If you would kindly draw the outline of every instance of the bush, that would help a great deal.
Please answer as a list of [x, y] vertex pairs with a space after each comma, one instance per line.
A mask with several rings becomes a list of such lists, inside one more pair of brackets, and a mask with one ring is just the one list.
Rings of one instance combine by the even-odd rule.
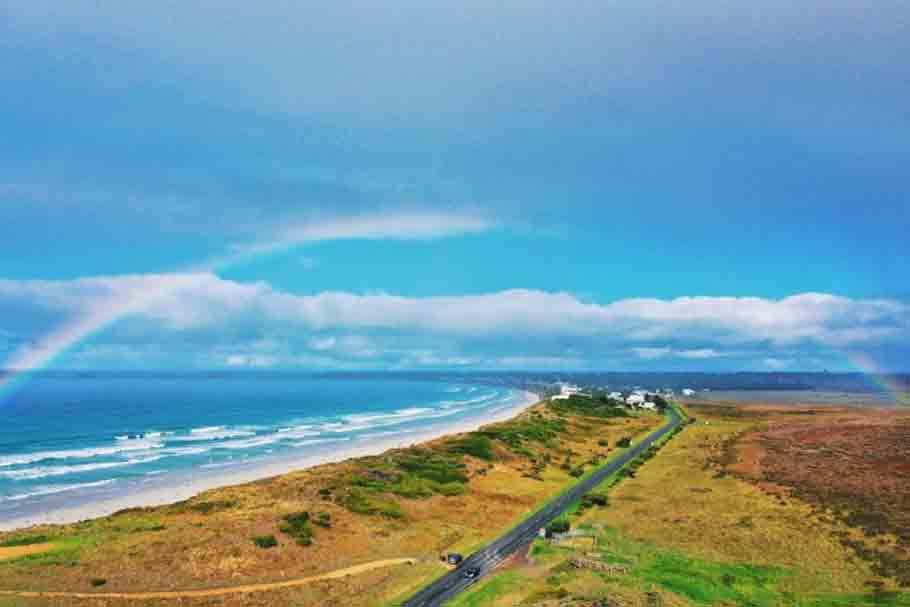
[[605, 507], [608, 503], [608, 499], [606, 495], [598, 493], [591, 493], [585, 495], [582, 500], [582, 505]]
[[568, 518], [560, 518], [551, 522], [546, 528], [546, 532], [548, 536], [555, 534], [568, 532], [570, 529], [570, 524]]
[[579, 467], [572, 468], [569, 472], [569, 474], [573, 477], [577, 478], [582, 476], [585, 472], [583, 467], [579, 466]]
[[251, 538], [253, 543], [259, 548], [268, 549], [276, 547], [278, 544], [277, 540], [274, 535], [264, 535], [260, 536], [254, 536]]
[[185, 502], [175, 504], [177, 511], [184, 511], [188, 510], [194, 512], [202, 514], [209, 514], [213, 512], [229, 509], [235, 507], [239, 503], [235, 500], [215, 500], [211, 501], [201, 501], [193, 503]]
[[298, 513], [290, 514], [283, 517], [283, 523], [279, 526], [280, 531], [294, 538], [299, 545], [304, 546], [312, 545], [313, 531], [309, 523], [309, 512], [300, 512]]
[[608, 447], [609, 445], [609, 441], [606, 439], [602, 439], [598, 440], [597, 444], [602, 447]]
[[621, 448], [627, 448], [631, 446], [631, 442], [632, 442], [630, 437], [624, 437], [617, 442], [617, 446]]
[[326, 512], [319, 512], [313, 520], [314, 524], [315, 524], [324, 528], [330, 528], [332, 523], [331, 522], [331, 517], [330, 513]]
[[386, 500], [373, 496], [368, 495], [362, 491], [352, 490], [341, 500], [341, 504], [350, 511], [355, 513], [369, 515], [378, 515], [396, 519], [404, 518], [404, 513], [398, 503], [390, 500]]
[[450, 446], [450, 451], [454, 453], [458, 453], [472, 456], [490, 462], [493, 458], [492, 444], [489, 437], [475, 432], [470, 434], [466, 437], [454, 443]]
[[92, 587], [99, 587], [104, 586], [107, 582], [107, 580], [103, 578], [93, 578], [89, 580]]

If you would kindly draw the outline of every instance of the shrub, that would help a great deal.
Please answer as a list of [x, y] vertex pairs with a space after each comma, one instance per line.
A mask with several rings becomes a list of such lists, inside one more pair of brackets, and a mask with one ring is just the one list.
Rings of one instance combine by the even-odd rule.
[[283, 522], [279, 527], [280, 531], [294, 538], [299, 545], [304, 546], [312, 545], [313, 531], [309, 523], [309, 512], [300, 512], [287, 515], [283, 517]]
[[491, 461], [494, 455], [492, 449], [492, 443], [489, 437], [475, 432], [462, 439], [457, 441], [450, 446], [450, 451], [454, 453], [459, 453], [469, 455], [487, 461]]
[[174, 505], [175, 509], [180, 512], [189, 511], [204, 514], [209, 514], [213, 512], [229, 509], [235, 507], [239, 503], [235, 500], [226, 500], [201, 501], [192, 503], [188, 502], [181, 502]]
[[274, 535], [270, 535], [254, 536], [251, 538], [253, 543], [258, 547], [264, 549], [268, 549], [276, 547], [278, 544], [277, 540]]
[[570, 524], [568, 519], [563, 517], [553, 521], [546, 527], [546, 531], [548, 536], [559, 533], [567, 533], [570, 529]]
[[332, 523], [331, 522], [331, 517], [330, 513], [326, 512], [319, 512], [313, 520], [314, 524], [315, 524], [324, 528], [330, 528]]
[[597, 444], [602, 447], [608, 447], [609, 445], [609, 441], [606, 439], [602, 439], [598, 440]]
[[627, 448], [631, 446], [631, 438], [629, 437], [623, 437], [617, 442], [617, 446], [621, 448]]
[[585, 495], [582, 499], [582, 506], [585, 507], [597, 506], [602, 507], [606, 506], [608, 503], [608, 499], [606, 495], [599, 493], [591, 493]]
[[381, 499], [375, 496], [371, 496], [362, 491], [352, 490], [342, 498], [341, 504], [351, 512], [368, 515], [378, 515], [396, 519], [404, 518], [404, 514], [399, 504], [393, 501]]
[[107, 580], [103, 578], [93, 578], [89, 580], [92, 587], [99, 587], [104, 586], [107, 582]]
[[571, 476], [576, 478], [581, 477], [584, 473], [584, 468], [580, 466], [573, 468], [568, 472]]

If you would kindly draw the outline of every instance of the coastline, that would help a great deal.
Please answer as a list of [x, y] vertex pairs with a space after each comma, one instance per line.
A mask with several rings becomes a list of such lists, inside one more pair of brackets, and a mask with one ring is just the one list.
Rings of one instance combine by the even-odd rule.
[[460, 419], [451, 424], [443, 422], [366, 443], [352, 443], [342, 446], [333, 446], [318, 453], [250, 466], [240, 471], [198, 476], [194, 470], [193, 478], [184, 478], [168, 486], [157, 487], [58, 509], [43, 513], [0, 521], [0, 532], [9, 532], [42, 525], [68, 524], [103, 517], [128, 508], [161, 506], [185, 500], [209, 490], [247, 483], [322, 465], [336, 463], [355, 458], [381, 454], [388, 450], [430, 441], [450, 435], [473, 431], [484, 425], [511, 419], [540, 401], [539, 395], [523, 390], [517, 391], [520, 398], [506, 406], [488, 411], [483, 414]]

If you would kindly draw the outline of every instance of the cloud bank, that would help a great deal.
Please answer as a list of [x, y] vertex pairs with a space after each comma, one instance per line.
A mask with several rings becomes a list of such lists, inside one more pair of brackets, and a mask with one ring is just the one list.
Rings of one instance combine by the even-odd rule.
[[626, 367], [641, 363], [659, 367], [684, 365], [699, 368], [725, 361], [745, 367], [780, 368], [792, 361], [824, 360], [844, 351], [893, 352], [902, 350], [910, 339], [910, 304], [893, 299], [856, 299], [821, 293], [802, 293], [780, 299], [749, 297], [683, 297], [672, 299], [626, 299], [604, 304], [583, 301], [573, 294], [515, 289], [476, 295], [425, 297], [337, 292], [302, 295], [279, 290], [266, 283], [239, 283], [208, 272], [87, 278], [65, 281], [0, 281], [0, 339], [4, 339], [9, 353], [18, 342], [40, 350], [43, 336], [101, 313], [115, 302], [129, 301], [122, 320], [84, 346], [85, 353], [105, 346], [174, 353], [176, 362], [193, 366], [389, 367], [542, 366], [610, 364]]

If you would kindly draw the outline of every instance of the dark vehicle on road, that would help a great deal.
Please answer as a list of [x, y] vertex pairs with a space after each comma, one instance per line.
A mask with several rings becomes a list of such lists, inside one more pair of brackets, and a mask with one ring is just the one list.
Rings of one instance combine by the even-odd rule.
[[463, 575], [466, 579], [473, 580], [480, 576], [481, 569], [478, 567], [471, 567], [466, 569]]

